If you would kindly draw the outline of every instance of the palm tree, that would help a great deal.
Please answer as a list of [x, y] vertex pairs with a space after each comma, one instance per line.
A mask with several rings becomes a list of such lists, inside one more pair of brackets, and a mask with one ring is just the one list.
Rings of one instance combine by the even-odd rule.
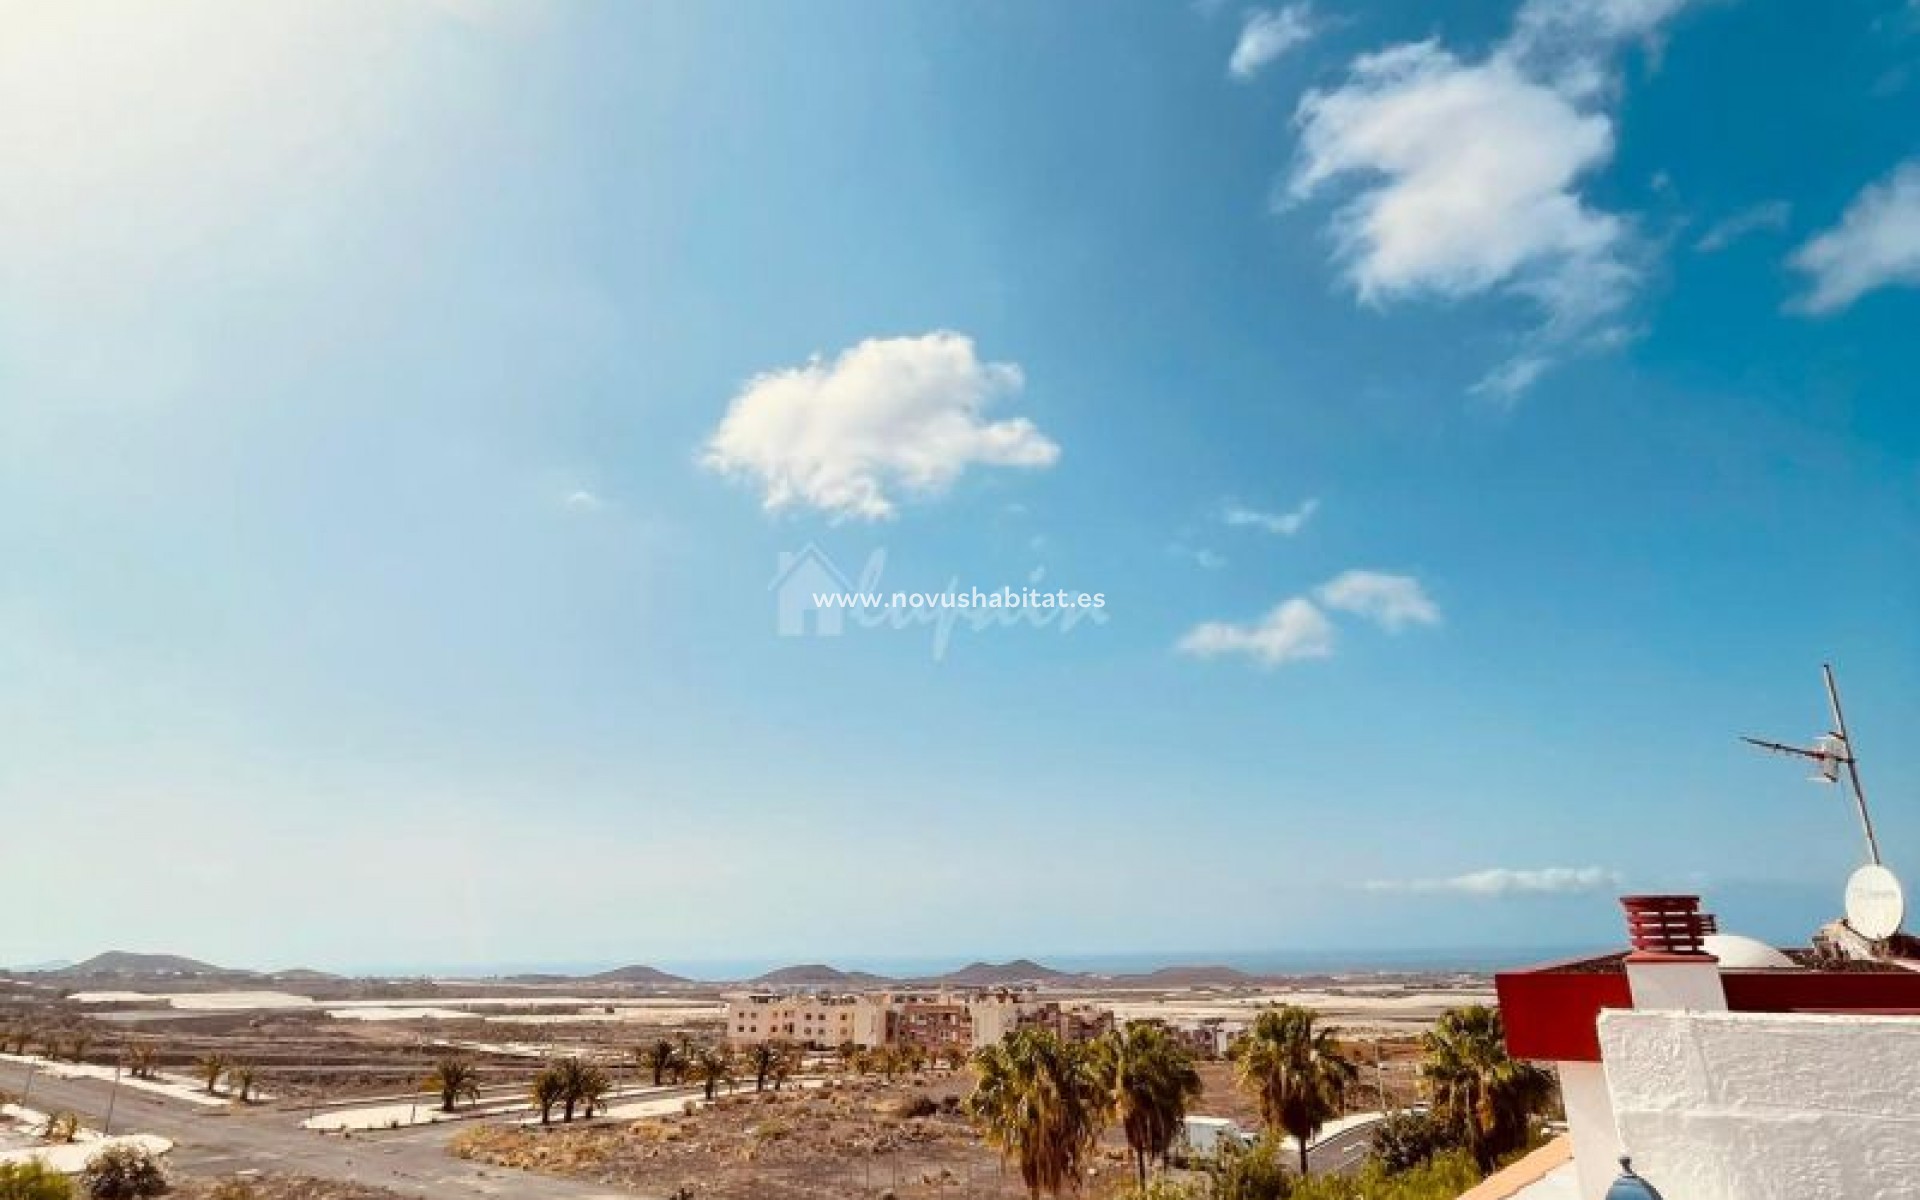
[[732, 1055], [724, 1047], [704, 1046], [697, 1051], [691, 1063], [691, 1071], [695, 1079], [703, 1084], [705, 1100], [712, 1101], [715, 1097], [716, 1089], [722, 1082], [730, 1086], [734, 1083]]
[[636, 1056], [642, 1068], [651, 1070], [653, 1085], [657, 1087], [661, 1086], [664, 1073], [675, 1070], [679, 1059], [675, 1044], [670, 1040], [662, 1038], [648, 1047], [635, 1049]]
[[539, 1111], [542, 1125], [550, 1124], [552, 1109], [563, 1100], [566, 1088], [566, 1083], [555, 1066], [549, 1064], [536, 1078], [531, 1089], [531, 1099]]
[[439, 1092], [442, 1113], [453, 1113], [458, 1100], [467, 1099], [477, 1103], [479, 1097], [478, 1072], [473, 1063], [457, 1056], [444, 1056], [436, 1060], [433, 1070], [426, 1080], [426, 1087]]
[[600, 1067], [585, 1063], [578, 1076], [571, 1081], [574, 1096], [584, 1105], [583, 1114], [585, 1119], [592, 1119], [601, 1106], [605, 1097], [612, 1087], [611, 1079]]
[[149, 1079], [153, 1078], [157, 1067], [159, 1055], [157, 1046], [148, 1042], [134, 1042], [128, 1044], [125, 1052], [127, 1067], [134, 1078]]
[[583, 1097], [585, 1077], [589, 1068], [583, 1060], [576, 1056], [568, 1056], [551, 1063], [548, 1070], [554, 1073], [560, 1083], [560, 1100], [564, 1122], [571, 1122]]
[[39, 1134], [46, 1141], [59, 1144], [70, 1144], [78, 1140], [83, 1127], [79, 1116], [72, 1111], [60, 1110], [47, 1116]]
[[204, 1081], [207, 1094], [215, 1094], [217, 1085], [231, 1064], [227, 1057], [217, 1052], [210, 1052], [200, 1057], [196, 1062], [196, 1068], [199, 1078]]
[[763, 1041], [754, 1045], [747, 1051], [746, 1060], [754, 1073], [756, 1093], [763, 1092], [768, 1078], [781, 1052], [773, 1042]]
[[683, 1033], [679, 1038], [674, 1058], [670, 1066], [675, 1084], [683, 1083], [687, 1075], [693, 1068], [697, 1049], [691, 1037]]
[[257, 1081], [257, 1069], [250, 1064], [240, 1063], [231, 1067], [227, 1073], [230, 1091], [234, 1091], [239, 1102], [245, 1104], [250, 1102], [252, 1089]]
[[1483, 1004], [1449, 1009], [1424, 1038], [1425, 1058], [1420, 1071], [1431, 1087], [1434, 1116], [1453, 1138], [1469, 1150], [1483, 1173], [1490, 1172], [1501, 1155], [1525, 1144], [1532, 1115], [1545, 1105], [1553, 1092], [1551, 1078], [1537, 1067], [1512, 1059], [1507, 1053], [1501, 1014]]
[[1199, 1096], [1203, 1086], [1187, 1049], [1161, 1024], [1131, 1021], [1123, 1030], [1115, 1030], [1098, 1044], [1099, 1063], [1115, 1114], [1120, 1120], [1135, 1161], [1137, 1181], [1144, 1192], [1149, 1160], [1164, 1160], [1183, 1125], [1189, 1104]]
[[1109, 1111], [1109, 1100], [1094, 1055], [1083, 1045], [1063, 1041], [1051, 1031], [1025, 1028], [974, 1055], [977, 1082], [964, 1107], [981, 1129], [986, 1140], [1017, 1165], [1030, 1196], [1055, 1195], [1078, 1186], [1085, 1162], [1091, 1157]]
[[886, 1081], [891, 1082], [907, 1069], [910, 1061], [908, 1047], [882, 1047], [876, 1051], [878, 1071]]
[[800, 1048], [793, 1046], [783, 1046], [773, 1064], [771, 1074], [775, 1092], [780, 1091], [786, 1081], [803, 1066], [803, 1056]]
[[1261, 1012], [1235, 1049], [1238, 1083], [1257, 1103], [1267, 1127], [1293, 1136], [1297, 1142], [1301, 1177], [1308, 1175], [1308, 1144], [1329, 1119], [1339, 1114], [1347, 1087], [1357, 1078], [1357, 1067], [1343, 1055], [1329, 1027], [1316, 1027], [1317, 1014], [1310, 1009], [1289, 1005]]

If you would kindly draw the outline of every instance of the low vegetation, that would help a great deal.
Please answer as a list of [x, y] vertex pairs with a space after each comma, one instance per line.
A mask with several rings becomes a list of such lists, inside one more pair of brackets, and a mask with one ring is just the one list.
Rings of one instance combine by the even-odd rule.
[[141, 1200], [166, 1193], [169, 1187], [166, 1174], [158, 1158], [145, 1148], [135, 1145], [121, 1144], [111, 1146], [94, 1155], [87, 1163], [79, 1178], [81, 1186], [90, 1200]]
[[37, 1162], [31, 1161], [24, 1163], [0, 1163], [0, 1200], [70, 1200], [73, 1195], [71, 1186], [65, 1176], [49, 1169]]

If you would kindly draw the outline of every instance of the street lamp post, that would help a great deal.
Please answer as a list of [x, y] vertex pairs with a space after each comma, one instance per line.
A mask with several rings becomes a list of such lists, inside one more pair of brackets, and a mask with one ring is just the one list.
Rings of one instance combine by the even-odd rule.
[[113, 1116], [123, 1067], [123, 1056], [116, 1056], [114, 1075], [103, 1125], [103, 1136], [111, 1136]]

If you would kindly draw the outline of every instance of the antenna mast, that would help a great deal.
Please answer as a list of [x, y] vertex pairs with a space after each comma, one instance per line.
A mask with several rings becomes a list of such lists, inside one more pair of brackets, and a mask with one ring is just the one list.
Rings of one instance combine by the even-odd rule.
[[1835, 677], [1830, 664], [1822, 664], [1822, 670], [1837, 734], [1844, 756], [1841, 760], [1846, 766], [1858, 814], [1866, 839], [1872, 864], [1883, 865], [1876, 835], [1866, 800], [1857, 762], [1845, 721]]
[[1821, 664], [1835, 729], [1818, 740], [1815, 747], [1808, 748], [1752, 737], [1742, 737], [1744, 741], [1767, 750], [1813, 761], [1819, 766], [1813, 780], [1826, 783], [1837, 782], [1840, 767], [1845, 766], [1872, 865], [1882, 865], [1880, 850], [1864, 792], [1855, 754], [1846, 725], [1835, 677], [1830, 664]]

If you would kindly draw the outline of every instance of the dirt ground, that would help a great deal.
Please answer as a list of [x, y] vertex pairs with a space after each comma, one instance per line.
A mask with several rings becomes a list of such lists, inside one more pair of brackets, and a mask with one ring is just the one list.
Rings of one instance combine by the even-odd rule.
[[[455, 1139], [453, 1151], [472, 1160], [581, 1178], [659, 1195], [683, 1193], [691, 1200], [850, 1200], [891, 1195], [900, 1200], [1016, 1200], [1026, 1193], [958, 1109], [973, 1082], [969, 1071], [887, 1082], [871, 1078], [839, 1081], [823, 1089], [726, 1095], [714, 1106], [667, 1117], [562, 1128], [477, 1127]], [[1355, 1110], [1377, 1109], [1383, 1082], [1391, 1105], [1411, 1101], [1417, 1041], [1403, 1038], [1381, 1040], [1377, 1068], [1373, 1041], [1348, 1047], [1363, 1069], [1348, 1106]], [[1248, 1128], [1259, 1128], [1258, 1109], [1234, 1083], [1231, 1062], [1198, 1063], [1204, 1090], [1193, 1112], [1233, 1118]], [[1100, 1197], [1123, 1183], [1130, 1168], [1118, 1130], [1109, 1131], [1087, 1196]]]
[[[1420, 1099], [1417, 1074], [1421, 1053], [1417, 1038], [1398, 1037], [1350, 1043], [1344, 1048], [1360, 1070], [1356, 1082], [1348, 1092], [1346, 1110], [1355, 1112], [1405, 1107]], [[1205, 1090], [1192, 1109], [1195, 1114], [1228, 1117], [1250, 1130], [1260, 1127], [1257, 1104], [1234, 1083], [1234, 1063], [1222, 1060], [1196, 1063]]]
[[[797, 1092], [738, 1094], [690, 1114], [572, 1129], [473, 1129], [456, 1139], [454, 1152], [482, 1161], [573, 1176], [660, 1195], [673, 1195], [681, 1189], [693, 1200], [833, 1200], [891, 1195], [900, 1200], [1017, 1200], [1026, 1192], [957, 1109], [972, 1080], [965, 1073], [892, 1083], [868, 1080]], [[1106, 1181], [1119, 1182], [1127, 1170], [1123, 1146], [1116, 1135], [1104, 1146], [1092, 1195], [1104, 1194]]]
[[400, 1193], [362, 1185], [279, 1175], [235, 1176], [219, 1180], [184, 1181], [167, 1194], [177, 1200], [406, 1200]]

